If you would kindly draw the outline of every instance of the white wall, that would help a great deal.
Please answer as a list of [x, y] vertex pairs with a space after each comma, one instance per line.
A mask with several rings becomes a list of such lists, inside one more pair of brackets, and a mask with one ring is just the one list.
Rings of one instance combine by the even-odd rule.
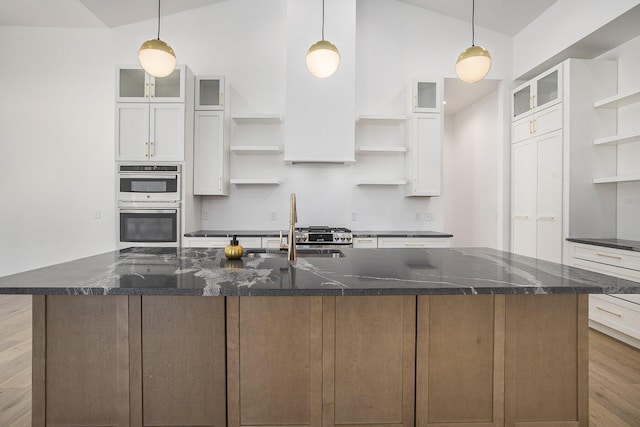
[[[640, 240], [640, 182], [617, 183], [617, 237], [621, 239]], [[625, 91], [640, 90], [640, 36], [610, 51], [600, 57], [600, 59], [613, 59], [618, 61], [618, 93], [624, 93]], [[618, 146], [617, 163], [618, 174], [633, 173], [640, 173], [640, 143]], [[618, 109], [618, 134], [640, 134], [640, 103]]]
[[445, 168], [448, 172], [445, 177], [446, 199], [446, 217], [444, 225], [446, 230], [453, 234], [452, 246], [501, 248], [500, 224], [499, 222], [502, 196], [500, 183], [502, 178], [501, 169], [501, 154], [503, 150], [503, 143], [500, 137], [501, 122], [499, 112], [500, 97], [498, 89], [454, 115], [447, 115], [445, 119]]
[[518, 78], [590, 34], [597, 29], [608, 23], [633, 7], [640, 3], [638, 0], [617, 0], [613, 1], [593, 0], [558, 0], [514, 37], [513, 68], [513, 77]]
[[[261, 173], [278, 178], [282, 182], [276, 187], [260, 187], [231, 186], [229, 198], [206, 198], [202, 206], [208, 220], [203, 220], [203, 229], [286, 229], [288, 222], [288, 202], [291, 191], [297, 194], [299, 224], [304, 225], [345, 225], [355, 230], [426, 230], [445, 231], [442, 203], [447, 196], [432, 198], [404, 198], [404, 188], [356, 186], [357, 179], [375, 174], [390, 178], [404, 178], [404, 162], [401, 156], [357, 155], [355, 165], [302, 165], [284, 166], [279, 156], [268, 156], [257, 159], [245, 155], [231, 154], [231, 177], [240, 172], [253, 178]], [[469, 24], [393, 0], [367, 0], [357, 2], [356, 43], [356, 114], [410, 114], [411, 82], [415, 79], [455, 77], [455, 59], [469, 44]], [[482, 28], [477, 28], [477, 40], [490, 50], [495, 59], [489, 76], [497, 79], [508, 78], [511, 74], [511, 38]], [[356, 146], [367, 141], [359, 137], [367, 132], [356, 125]], [[230, 85], [235, 86], [235, 76], [229, 75]], [[425, 221], [428, 212], [433, 214], [433, 221]], [[247, 94], [245, 101], [251, 105], [251, 95]], [[326, 39], [331, 39], [327, 25]], [[309, 39], [309, 46], [317, 40]], [[358, 220], [352, 222], [354, 212]], [[301, 52], [300, 61], [305, 60]]]

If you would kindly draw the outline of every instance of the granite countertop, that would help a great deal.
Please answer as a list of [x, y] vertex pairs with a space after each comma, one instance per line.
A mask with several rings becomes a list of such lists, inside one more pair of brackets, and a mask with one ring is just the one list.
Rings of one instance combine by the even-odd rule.
[[599, 238], [567, 238], [567, 241], [611, 248], [631, 251], [640, 252], [640, 241], [627, 240], [621, 239], [611, 238], [607, 239]]
[[640, 293], [640, 284], [609, 276], [487, 248], [391, 249], [342, 249], [344, 258], [307, 257], [301, 252], [295, 264], [273, 252], [273, 258], [252, 258], [230, 261], [225, 258], [222, 249], [202, 248], [129, 248], [0, 278], [0, 294], [123, 295], [173, 295], [236, 296], [264, 295], [364, 295], [494, 294], [601, 293]]
[[[232, 230], [199, 230], [193, 232], [185, 233], [184, 237], [220, 237], [231, 238], [235, 235], [239, 237], [279, 237], [280, 230], [274, 231], [240, 230], [236, 231]], [[452, 234], [430, 231], [352, 231], [353, 237], [409, 237], [446, 238], [454, 237]], [[283, 235], [287, 235], [289, 230], [283, 230]]]

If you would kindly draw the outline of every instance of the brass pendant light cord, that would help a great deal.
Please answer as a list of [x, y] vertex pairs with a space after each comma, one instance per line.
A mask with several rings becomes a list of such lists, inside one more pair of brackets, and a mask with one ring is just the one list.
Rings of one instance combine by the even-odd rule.
[[475, 0], [472, 0], [472, 46], [475, 46]]
[[324, 36], [325, 18], [325, 0], [323, 0], [322, 3], [322, 40], [324, 40]]
[[160, 35], [160, 23], [161, 9], [160, 11], [161, 0], [158, 0], [158, 26], [157, 35], [157, 39], [160, 40], [159, 33]]

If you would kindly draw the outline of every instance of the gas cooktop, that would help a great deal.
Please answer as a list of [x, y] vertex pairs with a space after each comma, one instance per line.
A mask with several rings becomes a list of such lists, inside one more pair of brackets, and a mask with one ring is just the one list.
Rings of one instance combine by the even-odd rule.
[[296, 243], [299, 244], [317, 245], [321, 244], [325, 245], [329, 244], [338, 245], [351, 245], [353, 237], [351, 230], [343, 227], [317, 226], [310, 226], [308, 227], [300, 227], [296, 228]]

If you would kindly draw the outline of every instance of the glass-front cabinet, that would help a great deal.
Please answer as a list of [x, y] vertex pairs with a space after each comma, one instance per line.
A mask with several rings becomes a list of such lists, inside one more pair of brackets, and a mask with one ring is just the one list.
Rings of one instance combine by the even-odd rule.
[[521, 118], [562, 101], [562, 63], [517, 88], [512, 93], [512, 121]]
[[116, 69], [116, 102], [185, 102], [185, 65], [178, 65], [170, 75], [160, 78], [154, 77], [145, 72], [140, 66], [118, 66]]
[[199, 111], [206, 110], [224, 110], [224, 103], [225, 81], [223, 76], [196, 76], [195, 103], [195, 110]]
[[412, 111], [419, 113], [427, 113], [440, 112], [441, 108], [442, 100], [441, 90], [442, 86], [441, 81], [437, 80], [421, 80], [413, 82]]

